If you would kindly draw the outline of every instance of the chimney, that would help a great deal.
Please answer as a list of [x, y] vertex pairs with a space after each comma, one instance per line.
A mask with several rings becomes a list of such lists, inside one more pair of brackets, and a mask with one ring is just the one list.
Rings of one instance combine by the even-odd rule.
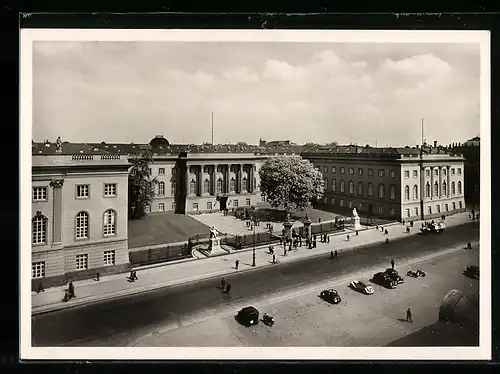
[[437, 148], [437, 141], [434, 141], [434, 148]]
[[417, 143], [416, 148], [417, 149], [419, 149], [419, 145]]

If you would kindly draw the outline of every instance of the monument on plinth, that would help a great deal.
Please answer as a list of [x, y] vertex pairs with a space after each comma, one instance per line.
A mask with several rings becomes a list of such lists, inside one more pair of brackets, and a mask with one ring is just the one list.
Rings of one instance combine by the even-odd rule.
[[290, 219], [290, 215], [288, 213], [286, 216], [285, 222], [283, 222], [284, 232], [284, 238], [292, 239], [292, 230], [293, 222], [290, 222], [289, 217]]
[[230, 253], [230, 249], [226, 246], [222, 247], [220, 241], [219, 234], [223, 234], [214, 226], [211, 226], [209, 240], [208, 244], [200, 244], [194, 247], [192, 253], [194, 257], [199, 257], [194, 254], [198, 252], [207, 257], [212, 257], [216, 256], [223, 255]]
[[312, 236], [312, 232], [311, 227], [312, 221], [308, 219], [307, 215], [306, 218], [303, 222], [304, 228], [304, 234], [306, 238], [310, 238]]
[[362, 227], [360, 223], [360, 218], [358, 214], [356, 208], [354, 208], [353, 211], [353, 215], [352, 219], [354, 226], [354, 230], [360, 230]]

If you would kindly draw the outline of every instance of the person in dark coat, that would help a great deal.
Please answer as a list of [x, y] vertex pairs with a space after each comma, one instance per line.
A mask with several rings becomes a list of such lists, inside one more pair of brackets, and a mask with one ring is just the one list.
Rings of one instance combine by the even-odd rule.
[[395, 265], [394, 259], [392, 259], [391, 262], [391, 268], [394, 269]]
[[74, 286], [71, 280], [68, 285], [68, 293], [70, 298], [72, 298], [76, 297], [75, 294]]
[[221, 287], [224, 291], [226, 285], [226, 281], [224, 277], [221, 279]]
[[42, 282], [39, 282], [38, 289], [37, 288], [37, 293], [44, 292], [44, 288]]
[[273, 255], [273, 258], [272, 261], [274, 265], [276, 262], [276, 257], [274, 253]]
[[238, 269], [239, 265], [239, 260], [236, 260], [235, 263], [235, 269]]
[[230, 291], [232, 286], [230, 286], [232, 285], [228, 282], [226, 286], [226, 287], [225, 291], [228, 295]]
[[338, 259], [338, 252], [336, 249], [334, 253], [334, 258], [337, 259]]
[[412, 322], [412, 314], [410, 308], [408, 308], [406, 312], [406, 322]]

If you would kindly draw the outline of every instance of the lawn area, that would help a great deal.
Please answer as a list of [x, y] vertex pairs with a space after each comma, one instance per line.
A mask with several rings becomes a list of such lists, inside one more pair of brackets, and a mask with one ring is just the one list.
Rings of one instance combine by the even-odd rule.
[[206, 235], [209, 234], [209, 227], [187, 215], [166, 212], [164, 213], [151, 213], [142, 219], [138, 220], [130, 220], [128, 223], [128, 248], [135, 248], [166, 243], [171, 243], [185, 241], [190, 237], [202, 234]]
[[[301, 212], [292, 212], [290, 216], [291, 220], [301, 220], [305, 219], [306, 213], [309, 219], [314, 223], [318, 223], [320, 218], [322, 222], [329, 220], [334, 220], [339, 214], [312, 208], [308, 208]], [[283, 222], [284, 218], [284, 210], [272, 208], [268, 203], [261, 203], [256, 206], [256, 212], [257, 216], [261, 222]]]

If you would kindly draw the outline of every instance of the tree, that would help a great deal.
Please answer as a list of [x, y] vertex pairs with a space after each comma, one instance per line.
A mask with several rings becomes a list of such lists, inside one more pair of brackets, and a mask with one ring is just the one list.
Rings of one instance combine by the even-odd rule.
[[261, 192], [266, 196], [266, 200], [275, 208], [284, 207], [287, 213], [293, 210], [303, 210], [311, 205], [314, 200], [321, 198], [324, 190], [324, 181], [321, 172], [315, 169], [313, 164], [309, 161], [302, 158], [287, 156], [269, 158], [262, 166], [259, 172]]
[[138, 219], [144, 217], [146, 214], [146, 206], [151, 205], [151, 199], [154, 195], [157, 182], [156, 178], [151, 178], [151, 174], [149, 165], [153, 162], [152, 155], [149, 150], [143, 150], [140, 154], [133, 156], [130, 161], [131, 165], [128, 182], [129, 186], [129, 217], [132, 219]]

